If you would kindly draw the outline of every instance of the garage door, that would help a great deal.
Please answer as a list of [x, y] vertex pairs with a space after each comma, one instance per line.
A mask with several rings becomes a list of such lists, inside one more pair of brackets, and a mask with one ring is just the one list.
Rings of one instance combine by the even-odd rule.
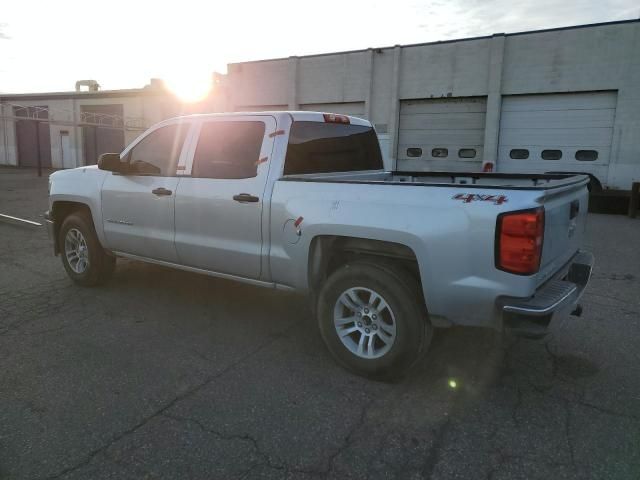
[[610, 154], [617, 96], [616, 92], [509, 96], [503, 97], [497, 169], [504, 172], [549, 172], [564, 171], [592, 173], [604, 183], [606, 179]]
[[[47, 168], [51, 168], [51, 151], [50, 126], [48, 122], [37, 122], [33, 120], [17, 120], [15, 124], [17, 145], [18, 161], [19, 166], [36, 167], [39, 160], [42, 167]], [[20, 117], [48, 119], [48, 113], [47, 106], [40, 106], [36, 107], [14, 107], [14, 113], [16, 117]]]
[[300, 104], [300, 110], [307, 111], [314, 111], [341, 114], [364, 118], [365, 107], [364, 102], [346, 102], [342, 103], [324, 103]]
[[[124, 149], [125, 143], [124, 130], [120, 129], [91, 126], [83, 126], [82, 130], [85, 165], [91, 165], [96, 164], [100, 155], [104, 153], [119, 153]], [[123, 104], [112, 104], [108, 105], [81, 105], [81, 116], [91, 123], [98, 123], [103, 122], [107, 124], [112, 123], [117, 124], [117, 120], [108, 120], [109, 117], [100, 117], [102, 116], [112, 116], [116, 118], [123, 118]]]
[[401, 100], [397, 157], [398, 161], [398, 170], [409, 171], [423, 171], [446, 170], [454, 171], [469, 170], [480, 170], [482, 162], [486, 111], [486, 99], [482, 97], [406, 100]]

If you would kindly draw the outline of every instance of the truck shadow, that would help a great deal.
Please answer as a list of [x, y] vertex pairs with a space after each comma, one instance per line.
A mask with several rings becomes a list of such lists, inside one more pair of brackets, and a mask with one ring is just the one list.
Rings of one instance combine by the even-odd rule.
[[[257, 311], [260, 318], [253, 316], [251, 321], [258, 321], [262, 318], [279, 327], [299, 321], [303, 327], [299, 332], [291, 335], [305, 335], [304, 341], [312, 348], [326, 352], [307, 301], [304, 297], [296, 294], [261, 288], [221, 279], [140, 263], [119, 260], [115, 280], [107, 286], [114, 296], [124, 295], [132, 302], [143, 298], [146, 304], [151, 299], [171, 310], [196, 313], [204, 309], [212, 312], [221, 309], [232, 315], [241, 323], [246, 315]], [[468, 377], [483, 383], [492, 383], [498, 375], [507, 341], [500, 334], [488, 329], [466, 327], [462, 328], [438, 329], [432, 341], [429, 352], [408, 377], [414, 378], [421, 377], [428, 371], [431, 378], [436, 371], [438, 376], [449, 378]]]

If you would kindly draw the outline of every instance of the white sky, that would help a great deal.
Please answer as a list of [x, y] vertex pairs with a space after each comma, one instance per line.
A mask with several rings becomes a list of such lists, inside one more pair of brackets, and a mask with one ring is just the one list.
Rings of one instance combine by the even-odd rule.
[[151, 77], [165, 78], [171, 82], [185, 84], [209, 81], [211, 71], [226, 72], [226, 63], [241, 61], [405, 44], [572, 25], [636, 18], [640, 17], [640, 3], [636, 0], [374, 0], [276, 0], [248, 1], [244, 0], [206, 1], [182, 0], [174, 2], [131, 0], [111, 0], [106, 2], [66, 0], [5, 0], [0, 11], [0, 92], [72, 91], [77, 79], [97, 79], [103, 89], [144, 87]]

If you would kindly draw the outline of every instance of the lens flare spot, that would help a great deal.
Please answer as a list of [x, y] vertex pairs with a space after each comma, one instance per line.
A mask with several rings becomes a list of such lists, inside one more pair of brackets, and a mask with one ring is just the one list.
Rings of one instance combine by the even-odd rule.
[[165, 84], [178, 98], [184, 102], [191, 103], [200, 101], [204, 99], [210, 94], [212, 87], [211, 77], [210, 74], [196, 71], [180, 71], [182, 72], [166, 76]]
[[448, 386], [452, 389], [456, 389], [458, 386], [458, 382], [454, 379], [449, 379], [448, 382]]

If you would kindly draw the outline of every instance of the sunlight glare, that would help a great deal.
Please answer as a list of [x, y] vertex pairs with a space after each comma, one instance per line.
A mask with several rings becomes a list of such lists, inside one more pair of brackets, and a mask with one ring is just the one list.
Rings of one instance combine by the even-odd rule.
[[209, 94], [212, 88], [212, 77], [210, 73], [180, 68], [178, 72], [166, 76], [164, 81], [167, 88], [171, 91], [181, 100], [188, 103], [197, 102], [206, 98]]

